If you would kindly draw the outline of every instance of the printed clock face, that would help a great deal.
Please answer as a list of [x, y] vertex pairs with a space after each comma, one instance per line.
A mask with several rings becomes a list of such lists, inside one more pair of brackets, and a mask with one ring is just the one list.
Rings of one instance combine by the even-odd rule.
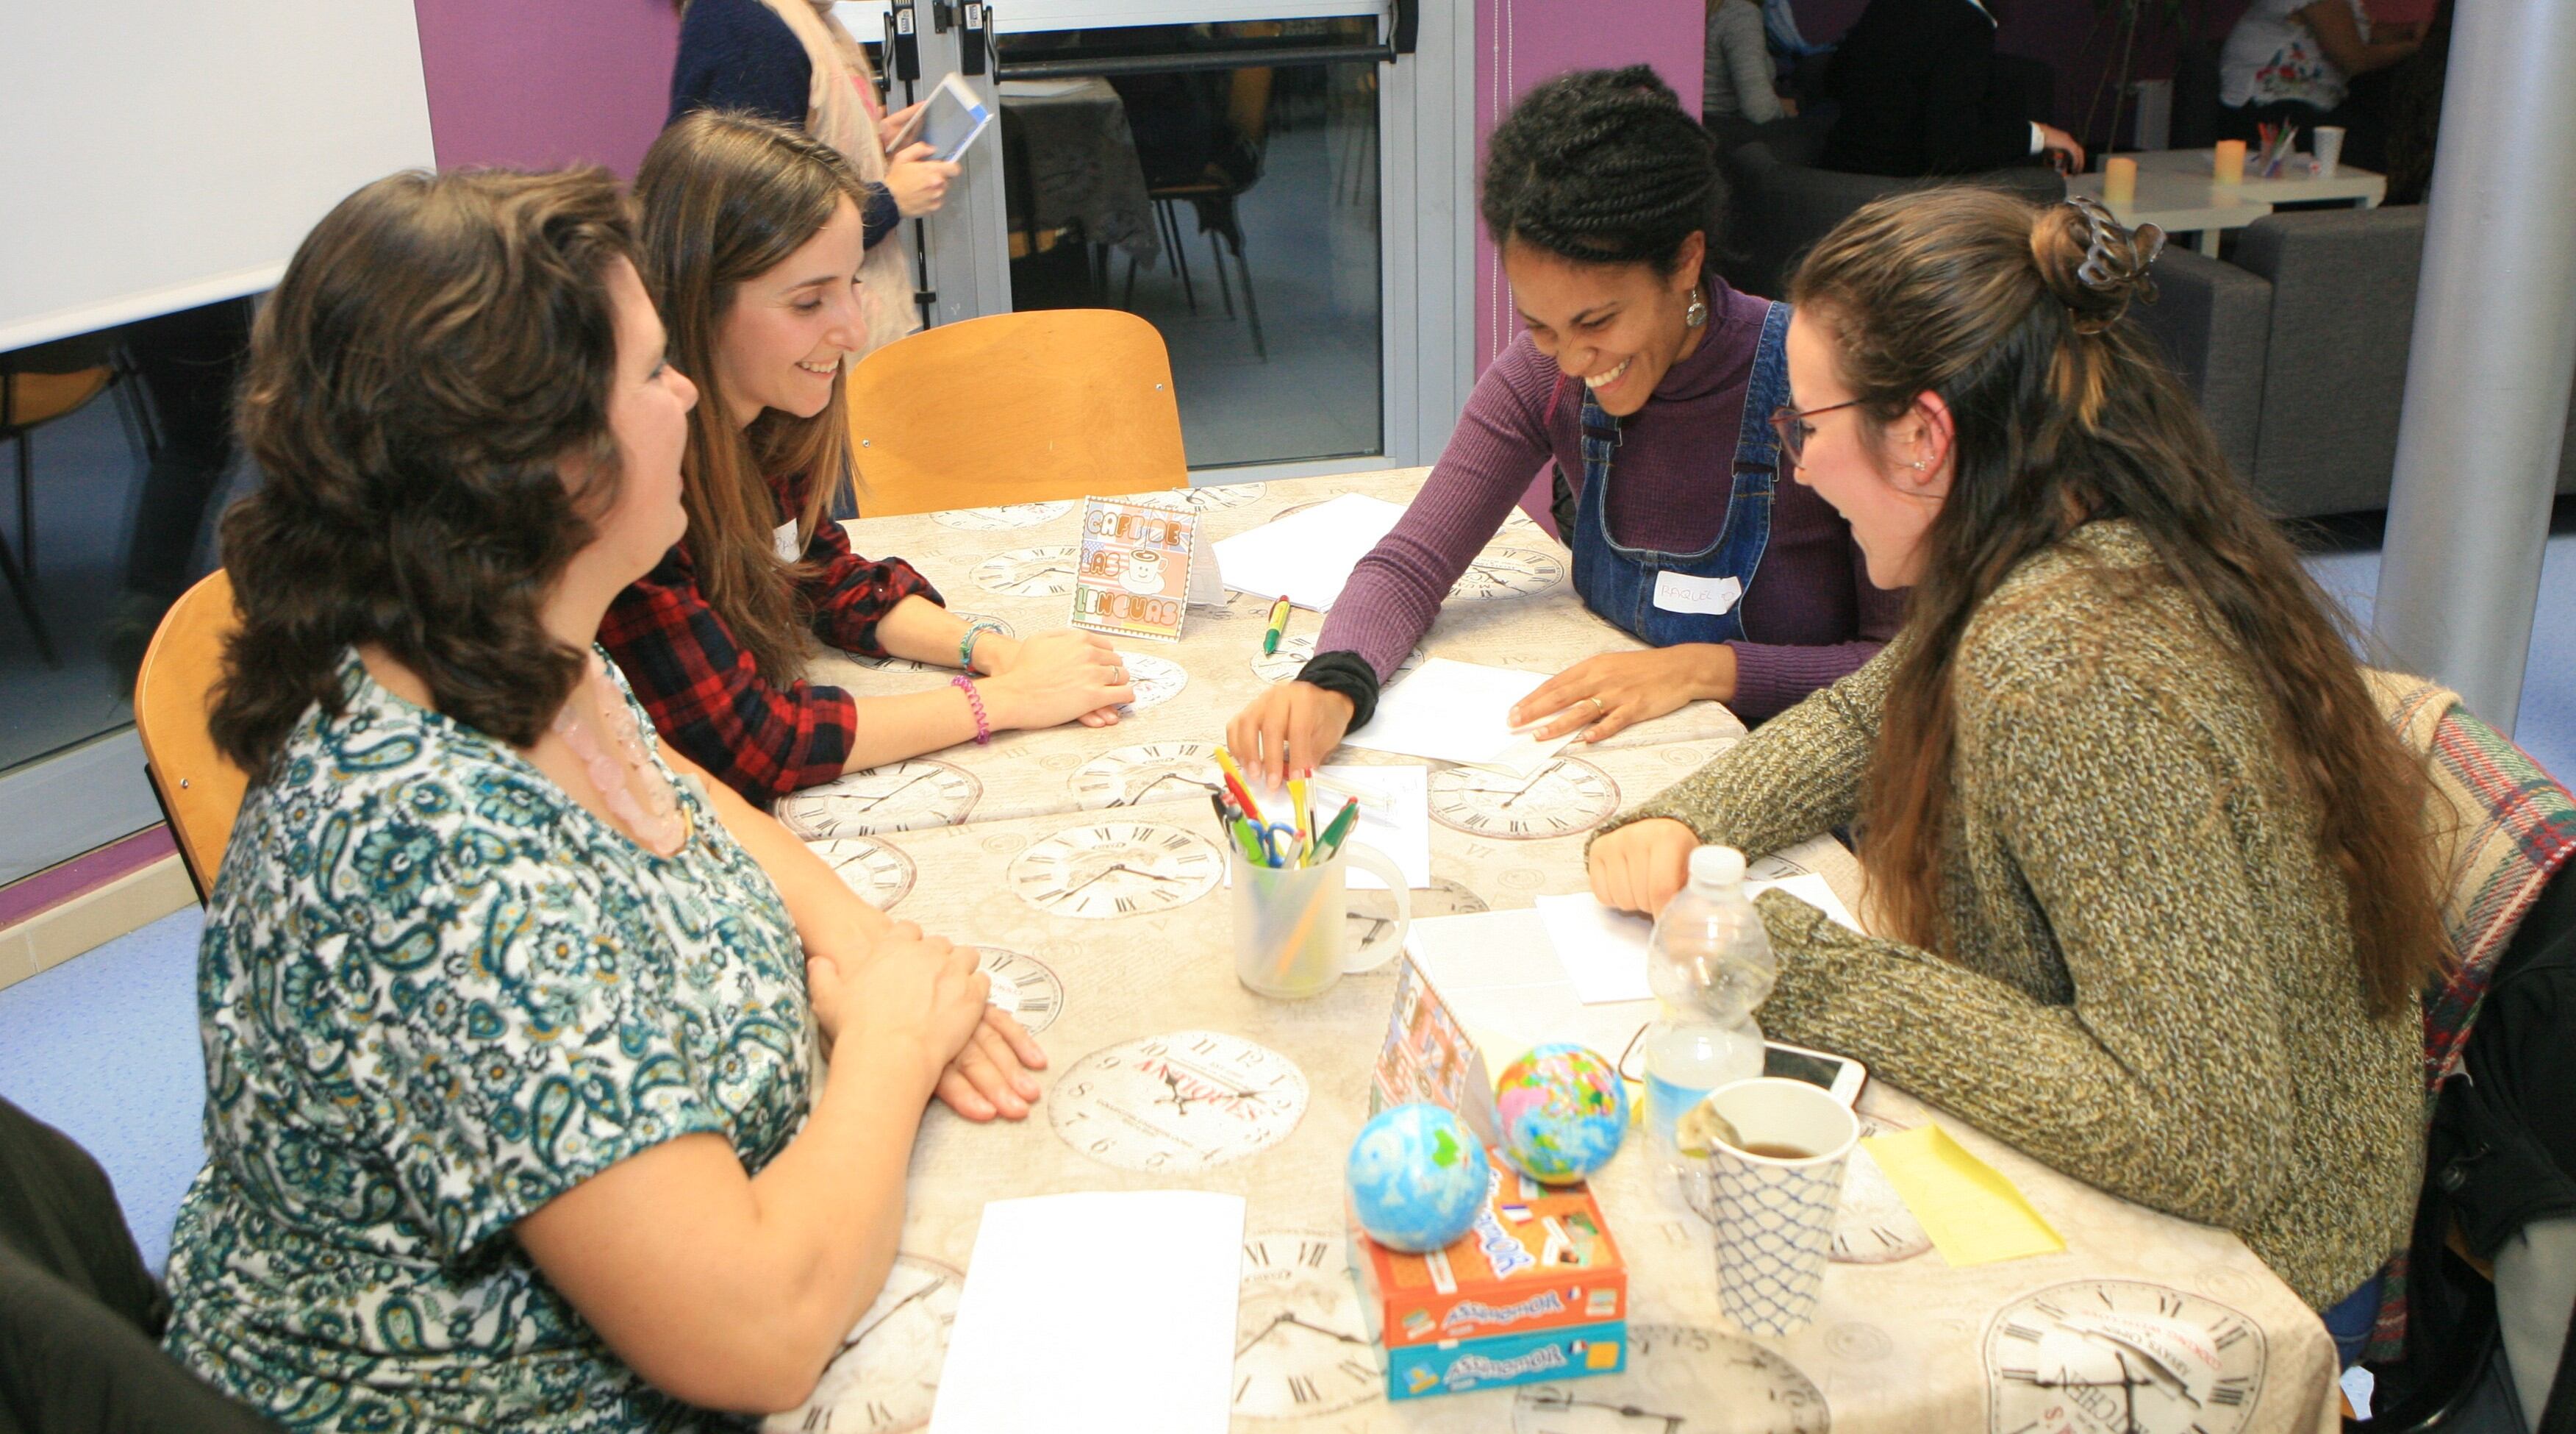
[[1336, 1412], [1381, 1396], [1385, 1380], [1368, 1335], [1359, 1297], [1344, 1258], [1345, 1236], [1321, 1231], [1278, 1231], [1249, 1235], [1244, 1244], [1232, 1406], [1235, 1416], [1259, 1419], [1297, 1419]]
[[803, 839], [822, 840], [961, 824], [982, 794], [979, 780], [963, 769], [932, 759], [911, 759], [863, 771], [781, 798], [774, 811], [779, 821]]
[[1617, 811], [1619, 788], [1608, 774], [1582, 760], [1559, 757], [1526, 779], [1480, 768], [1453, 766], [1432, 770], [1427, 781], [1430, 816], [1443, 825], [1472, 836], [1512, 840], [1550, 839], [1591, 829]]
[[1128, 1170], [1186, 1172], [1206, 1169], [1257, 1153], [1288, 1137], [1302, 1116], [1309, 1096], [1305, 1076], [1289, 1058], [1243, 1038], [1216, 1032], [1188, 1030], [1121, 1043], [1089, 1054], [1067, 1068], [1046, 1101], [1054, 1131], [1072, 1147], [1105, 1163]]
[[1453, 585], [1448, 597], [1463, 600], [1494, 600], [1527, 597], [1546, 592], [1565, 579], [1564, 562], [1552, 553], [1519, 546], [1494, 546], [1481, 551]]
[[1266, 492], [1266, 483], [1253, 482], [1237, 484], [1219, 484], [1181, 489], [1163, 490], [1129, 495], [1123, 500], [1140, 504], [1185, 509], [1201, 513], [1242, 507], [1260, 499]]
[[932, 516], [934, 521], [945, 527], [967, 531], [1004, 531], [1039, 526], [1067, 513], [1074, 505], [1068, 501], [1045, 501], [935, 512]]
[[[861, 666], [875, 670], [895, 672], [946, 672], [954, 670], [946, 665], [908, 659], [848, 654], [851, 661]], [[966, 623], [981, 621], [993, 625], [994, 632], [1003, 637], [1016, 637], [1015, 629], [1005, 620], [989, 615], [960, 610], [951, 610], [954, 616]]]
[[2035, 1424], [2054, 1434], [2234, 1434], [2247, 1426], [2262, 1393], [2267, 1343], [2260, 1327], [2236, 1310], [2197, 1295], [2142, 1281], [2081, 1280], [2040, 1290], [2009, 1304], [1993, 1318], [1984, 1342], [1991, 1434], [2014, 1434]]
[[1015, 549], [993, 555], [977, 565], [973, 572], [974, 580], [987, 591], [1006, 596], [1035, 597], [1068, 595], [1074, 588], [1078, 549], [1073, 545], [1054, 545]]
[[875, 838], [862, 836], [809, 842], [810, 846], [854, 893], [881, 910], [890, 909], [911, 890], [917, 873], [913, 862], [904, 852]]
[[1060, 977], [1048, 966], [1029, 955], [1004, 948], [980, 946], [978, 968], [991, 979], [987, 1003], [1013, 1016], [1031, 1035], [1044, 1031], [1063, 1010], [1064, 990]]
[[[1931, 1249], [1929, 1237], [1865, 1146], [1856, 1145], [1846, 1166], [1842, 1198], [1836, 1214], [1830, 1259], [1838, 1263], [1883, 1264], [1907, 1259]], [[1862, 1113], [1857, 1117], [1861, 1141], [1908, 1128]]]
[[[1355, 951], [1383, 936], [1394, 924], [1395, 909], [1392, 896], [1384, 890], [1352, 888], [1346, 892], [1345, 950]], [[1414, 888], [1410, 895], [1411, 914], [1416, 921], [1434, 916], [1480, 913], [1490, 909], [1487, 903], [1472, 890], [1449, 878], [1435, 878], [1428, 888]]]
[[1117, 748], [1085, 763], [1071, 774], [1070, 787], [1081, 808], [1096, 809], [1138, 805], [1145, 802], [1189, 797], [1222, 791], [1222, 774], [1213, 757], [1214, 743], [1175, 741], [1140, 744]]
[[1157, 706], [1178, 695], [1188, 682], [1188, 673], [1176, 663], [1159, 657], [1121, 652], [1118, 660], [1127, 672], [1132, 690], [1132, 701], [1117, 708], [1121, 714], [1131, 716], [1137, 712]]
[[1619, 1374], [1559, 1383], [1531, 1384], [1514, 1392], [1513, 1434], [1826, 1434], [1832, 1425], [1827, 1401], [1814, 1383], [1775, 1351], [1735, 1334], [1704, 1327], [1631, 1323], [1627, 1367]]
[[1208, 893], [1223, 875], [1223, 858], [1211, 841], [1193, 831], [1144, 822], [1112, 821], [1068, 829], [1035, 842], [1012, 860], [1005, 876], [1011, 888], [1030, 904], [1055, 915], [1097, 919], [1168, 911]]
[[941, 1262], [899, 1252], [878, 1297], [853, 1326], [804, 1405], [765, 1420], [763, 1434], [893, 1434], [927, 1425], [965, 1277]]
[[[1276, 683], [1294, 679], [1315, 653], [1315, 636], [1310, 634], [1284, 635], [1278, 648], [1274, 653], [1256, 655], [1251, 660], [1252, 670], [1266, 682]], [[1426, 659], [1418, 649], [1407, 655], [1396, 671], [1382, 684], [1382, 688], [1390, 688], [1418, 669]]]

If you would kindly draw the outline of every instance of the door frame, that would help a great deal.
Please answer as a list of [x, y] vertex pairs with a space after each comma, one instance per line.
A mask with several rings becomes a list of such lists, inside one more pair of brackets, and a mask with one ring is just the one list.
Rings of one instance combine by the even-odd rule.
[[[1379, 200], [1382, 453], [1364, 456], [1194, 470], [1192, 481], [1226, 483], [1430, 464], [1445, 445], [1473, 385], [1476, 165], [1474, 15], [1472, 7], [1426, 1], [1418, 6], [1416, 48], [1383, 67], [1379, 92]], [[978, 143], [940, 213], [907, 227], [926, 253], [932, 324], [1012, 311], [1001, 146]], [[1005, 31], [1370, 14], [1395, 22], [1385, 0], [1017, 0], [992, 16]], [[962, 66], [964, 30], [938, 23], [934, 4], [923, 0], [915, 8], [920, 71], [924, 82]], [[836, 11], [860, 40], [883, 35], [888, 0], [842, 0]], [[985, 74], [964, 78], [989, 104], [999, 102], [988, 64]], [[907, 103], [902, 82], [891, 81], [893, 106]]]

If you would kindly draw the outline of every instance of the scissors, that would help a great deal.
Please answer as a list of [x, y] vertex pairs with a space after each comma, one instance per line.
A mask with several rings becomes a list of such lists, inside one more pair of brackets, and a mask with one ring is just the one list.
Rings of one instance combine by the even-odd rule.
[[1271, 866], [1278, 869], [1290, 866], [1299, 854], [1302, 844], [1297, 827], [1287, 823], [1267, 822], [1246, 818], [1246, 824], [1252, 831]]

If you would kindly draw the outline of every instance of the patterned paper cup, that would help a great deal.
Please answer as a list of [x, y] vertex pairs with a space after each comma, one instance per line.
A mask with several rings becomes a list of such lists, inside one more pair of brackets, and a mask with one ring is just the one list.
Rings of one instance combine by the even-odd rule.
[[1713, 1139], [1707, 1161], [1713, 1202], [1718, 1286], [1723, 1310], [1742, 1330], [1755, 1335], [1785, 1336], [1805, 1327], [1813, 1319], [1827, 1265], [1846, 1163], [1860, 1131], [1853, 1112], [1820, 1087], [1796, 1080], [1765, 1077], [1736, 1082], [1711, 1091], [1702, 1104], [1732, 1126], [1736, 1140]]

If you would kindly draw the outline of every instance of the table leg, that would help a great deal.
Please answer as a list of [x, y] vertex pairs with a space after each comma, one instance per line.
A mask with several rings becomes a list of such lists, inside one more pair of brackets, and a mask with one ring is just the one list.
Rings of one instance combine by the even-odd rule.
[[2197, 231], [2193, 240], [2193, 247], [2200, 253], [2214, 257], [2218, 254], [2220, 231], [2214, 227]]

